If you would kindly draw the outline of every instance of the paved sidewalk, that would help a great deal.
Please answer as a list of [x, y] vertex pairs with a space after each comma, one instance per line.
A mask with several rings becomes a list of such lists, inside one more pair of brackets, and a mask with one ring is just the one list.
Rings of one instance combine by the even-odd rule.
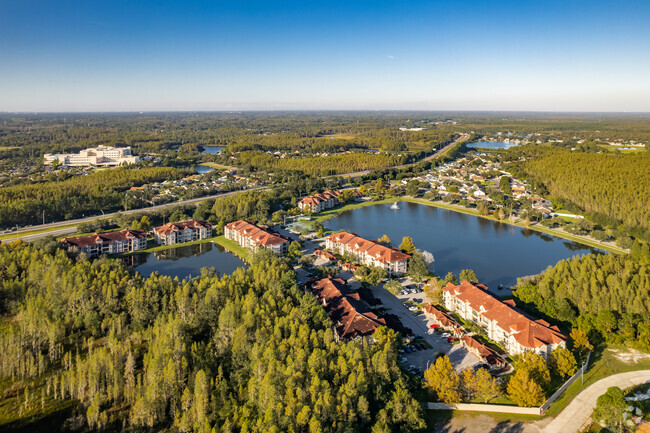
[[650, 370], [642, 370], [632, 372], [622, 373], [610, 376], [600, 380], [589, 386], [575, 397], [571, 403], [543, 429], [543, 433], [573, 433], [579, 431], [586, 426], [596, 405], [597, 398], [606, 392], [609, 387], [615, 386], [624, 389], [650, 381]]

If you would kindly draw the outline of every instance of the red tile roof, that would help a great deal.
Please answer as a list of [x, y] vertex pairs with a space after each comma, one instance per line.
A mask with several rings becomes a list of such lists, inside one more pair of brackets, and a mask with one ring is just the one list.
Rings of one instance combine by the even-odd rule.
[[68, 238], [62, 238], [61, 241], [67, 245], [79, 247], [90, 246], [117, 241], [123, 241], [135, 238], [141, 239], [146, 238], [146, 233], [140, 230], [136, 230], [124, 229], [124, 230], [99, 234], [96, 233], [92, 235]]
[[359, 252], [365, 252], [374, 259], [382, 263], [387, 263], [398, 262], [408, 260], [411, 256], [396, 249], [394, 249], [384, 246], [373, 241], [370, 241], [360, 237], [355, 233], [343, 232], [339, 232], [326, 237], [331, 241], [335, 243], [346, 244], [349, 249]]
[[505, 364], [506, 362], [496, 351], [478, 341], [471, 336], [467, 335], [462, 335], [461, 340], [467, 347], [472, 349], [486, 362], [491, 365], [496, 365]]
[[489, 320], [494, 321], [504, 330], [509, 333], [514, 332], [513, 337], [521, 345], [528, 348], [536, 348], [551, 344], [557, 344], [567, 339], [556, 326], [551, 326], [543, 320], [534, 320], [528, 317], [507, 303], [499, 300], [489, 293], [486, 286], [481, 284], [474, 284], [463, 280], [460, 285], [448, 284], [442, 289], [464, 302], [468, 302], [471, 307]]
[[229, 229], [233, 229], [238, 232], [243, 236], [249, 238], [258, 245], [262, 246], [282, 244], [282, 243], [290, 241], [287, 238], [279, 234], [260, 227], [252, 223], [242, 220], [228, 223], [225, 227]]
[[379, 326], [384, 326], [386, 321], [380, 318], [369, 310], [363, 301], [361, 301], [358, 293], [351, 292], [344, 279], [328, 277], [311, 283], [311, 289], [321, 305], [323, 305], [328, 314], [334, 323], [337, 333], [341, 339], [353, 339], [360, 336], [372, 335]]
[[423, 310], [427, 313], [433, 315], [440, 324], [445, 327], [457, 327], [459, 326], [457, 322], [453, 320], [451, 316], [429, 304], [425, 304]]
[[166, 235], [170, 234], [175, 231], [182, 231], [186, 229], [197, 229], [204, 228], [211, 229], [212, 224], [206, 221], [188, 220], [187, 221], [168, 223], [162, 226], [154, 228], [155, 232], [161, 235]]

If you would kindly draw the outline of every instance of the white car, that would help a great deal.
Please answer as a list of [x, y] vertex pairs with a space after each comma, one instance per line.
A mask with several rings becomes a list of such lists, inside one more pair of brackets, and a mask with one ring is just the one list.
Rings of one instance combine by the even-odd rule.
[[452, 337], [451, 336], [451, 334], [446, 332], [445, 334], [444, 332], [441, 336], [444, 338]]

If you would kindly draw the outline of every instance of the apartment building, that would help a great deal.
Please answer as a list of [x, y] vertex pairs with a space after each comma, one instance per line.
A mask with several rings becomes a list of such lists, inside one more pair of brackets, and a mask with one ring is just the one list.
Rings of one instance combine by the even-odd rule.
[[265, 228], [262, 228], [252, 223], [242, 220], [227, 224], [224, 228], [224, 234], [227, 239], [233, 240], [243, 247], [257, 251], [260, 247], [269, 249], [276, 254], [285, 255], [288, 251], [289, 239]]
[[355, 233], [343, 232], [339, 232], [326, 237], [326, 248], [340, 254], [351, 254], [358, 262], [368, 266], [375, 266], [385, 269], [389, 275], [399, 275], [407, 272], [408, 261], [411, 256], [396, 249], [390, 248], [369, 240], [360, 237]]
[[139, 157], [132, 155], [130, 146], [121, 148], [106, 146], [100, 146], [93, 148], [89, 148], [81, 151], [77, 154], [44, 154], [44, 165], [51, 165], [57, 160], [63, 166], [103, 166], [103, 167], [124, 165], [125, 164], [131, 164], [139, 162]]
[[68, 238], [62, 238], [61, 241], [67, 248], [77, 248], [78, 252], [87, 254], [90, 257], [95, 257], [104, 254], [115, 254], [140, 250], [147, 248], [146, 232], [139, 230], [135, 230], [125, 229], [120, 231], [76, 237]]
[[302, 212], [308, 211], [311, 213], [318, 213], [324, 210], [332, 208], [338, 204], [338, 198], [340, 195], [339, 191], [327, 190], [321, 194], [317, 194], [312, 196], [308, 196], [300, 200], [297, 204]]
[[189, 242], [209, 238], [212, 234], [212, 224], [205, 221], [187, 220], [187, 221], [168, 223], [162, 226], [157, 227], [153, 229], [154, 237], [156, 241], [159, 245], [172, 245], [180, 243]]
[[381, 326], [386, 326], [386, 321], [370, 311], [366, 304], [360, 298], [359, 294], [351, 291], [345, 280], [329, 276], [320, 280], [311, 283], [309, 288], [329, 315], [334, 325], [334, 329], [337, 340], [353, 340], [358, 338], [371, 336]]
[[446, 309], [456, 313], [464, 319], [475, 323], [482, 327], [490, 339], [499, 344], [513, 356], [528, 351], [532, 351], [546, 358], [554, 350], [558, 347], [566, 347], [566, 337], [560, 333], [558, 328], [541, 319], [536, 320], [529, 317], [517, 310], [513, 300], [501, 301], [488, 292], [487, 287], [482, 284], [476, 284], [463, 280], [460, 285], [447, 284], [443, 289], [443, 302]]

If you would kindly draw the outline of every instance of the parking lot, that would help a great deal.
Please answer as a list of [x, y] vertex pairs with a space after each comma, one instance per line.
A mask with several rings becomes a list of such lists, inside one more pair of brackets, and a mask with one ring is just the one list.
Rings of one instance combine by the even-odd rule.
[[[416, 315], [405, 307], [402, 302], [409, 299], [415, 299], [424, 302], [428, 301], [424, 293], [407, 294], [395, 296], [382, 287], [372, 287], [372, 294], [381, 300], [388, 313], [395, 314], [402, 322], [404, 326], [410, 328], [416, 336], [421, 336], [433, 349], [419, 350], [401, 355], [407, 360], [403, 363], [406, 367], [413, 366], [422, 373], [433, 360], [438, 352], [443, 352], [448, 355], [452, 363], [458, 371], [468, 368], [480, 363], [479, 359], [459, 344], [453, 345], [447, 342], [447, 338], [442, 337], [441, 333], [436, 333], [429, 327], [432, 323], [427, 320], [424, 314]], [[405, 284], [409, 284], [408, 280]]]

